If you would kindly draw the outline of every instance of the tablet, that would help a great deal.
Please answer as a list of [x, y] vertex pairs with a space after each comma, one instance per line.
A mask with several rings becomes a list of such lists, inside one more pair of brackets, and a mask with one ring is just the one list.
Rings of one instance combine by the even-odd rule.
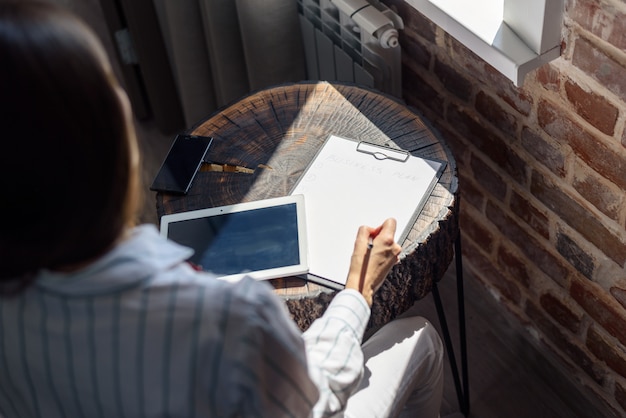
[[226, 280], [235, 281], [247, 276], [260, 280], [300, 275], [308, 272], [308, 262], [306, 242], [307, 235], [304, 208], [304, 198], [301, 194], [281, 197], [161, 216], [161, 235], [194, 250], [194, 255], [188, 260], [206, 271]]

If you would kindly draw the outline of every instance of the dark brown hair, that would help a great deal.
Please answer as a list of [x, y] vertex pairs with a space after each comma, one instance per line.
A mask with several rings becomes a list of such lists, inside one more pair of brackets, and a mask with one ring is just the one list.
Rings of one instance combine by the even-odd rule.
[[40, 268], [59, 269], [83, 263], [102, 254], [118, 240], [134, 211], [131, 193], [136, 190], [132, 166], [136, 148], [134, 133], [117, 84], [103, 48], [94, 33], [72, 14], [51, 4], [21, 0], [0, 2], [0, 131], [2, 147], [0, 154], [0, 220], [0, 294], [18, 291], [27, 286]]

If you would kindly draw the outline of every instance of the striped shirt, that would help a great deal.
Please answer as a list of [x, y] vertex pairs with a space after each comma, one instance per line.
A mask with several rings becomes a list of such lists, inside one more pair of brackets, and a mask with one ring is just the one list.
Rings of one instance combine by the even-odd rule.
[[358, 291], [340, 291], [323, 316], [302, 335], [296, 327], [283, 304], [267, 283], [246, 279], [236, 283], [225, 282], [196, 271], [185, 262], [192, 250], [161, 238], [153, 225], [145, 225], [135, 229], [131, 237], [94, 263], [79, 271], [69, 274], [41, 271], [35, 285], [17, 297], [0, 299], [0, 413], [6, 417], [303, 417], [338, 416], [363, 375], [363, 356], [360, 344], [371, 311]]

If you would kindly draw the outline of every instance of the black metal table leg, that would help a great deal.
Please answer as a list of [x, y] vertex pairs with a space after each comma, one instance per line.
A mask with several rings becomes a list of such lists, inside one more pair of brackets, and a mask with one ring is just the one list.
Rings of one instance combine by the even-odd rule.
[[461, 359], [461, 375], [460, 377], [457, 363], [449, 330], [437, 284], [433, 282], [432, 292], [442, 330], [444, 341], [448, 355], [457, 395], [458, 402], [462, 412], [467, 418], [470, 409], [468, 367], [466, 335], [465, 312], [462, 263], [461, 242], [460, 233], [455, 242], [455, 254], [457, 281], [457, 297], [459, 320], [459, 328]]

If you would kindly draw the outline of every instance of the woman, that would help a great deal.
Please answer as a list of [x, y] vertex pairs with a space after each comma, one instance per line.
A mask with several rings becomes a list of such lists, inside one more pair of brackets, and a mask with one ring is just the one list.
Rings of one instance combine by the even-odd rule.
[[[50, 4], [22, 0], [0, 2], [0, 101], [5, 149], [0, 155], [1, 184], [4, 197], [0, 212], [4, 222], [0, 237], [0, 413], [7, 417], [264, 416], [395, 416], [407, 401], [425, 416], [437, 416], [441, 393], [441, 343], [432, 326], [419, 317], [394, 322], [360, 346], [374, 294], [397, 259], [401, 248], [394, 242], [395, 220], [389, 219], [377, 228], [361, 227], [357, 233], [346, 288], [337, 294], [326, 313], [301, 335], [267, 284], [245, 279], [233, 285], [192, 269], [186, 261], [191, 250], [160, 238], [154, 225], [133, 226], [141, 192], [139, 181], [140, 162], [129, 100], [115, 78], [103, 48], [92, 31], [72, 15]], [[391, 340], [390, 350], [392, 361], [380, 353]]]

